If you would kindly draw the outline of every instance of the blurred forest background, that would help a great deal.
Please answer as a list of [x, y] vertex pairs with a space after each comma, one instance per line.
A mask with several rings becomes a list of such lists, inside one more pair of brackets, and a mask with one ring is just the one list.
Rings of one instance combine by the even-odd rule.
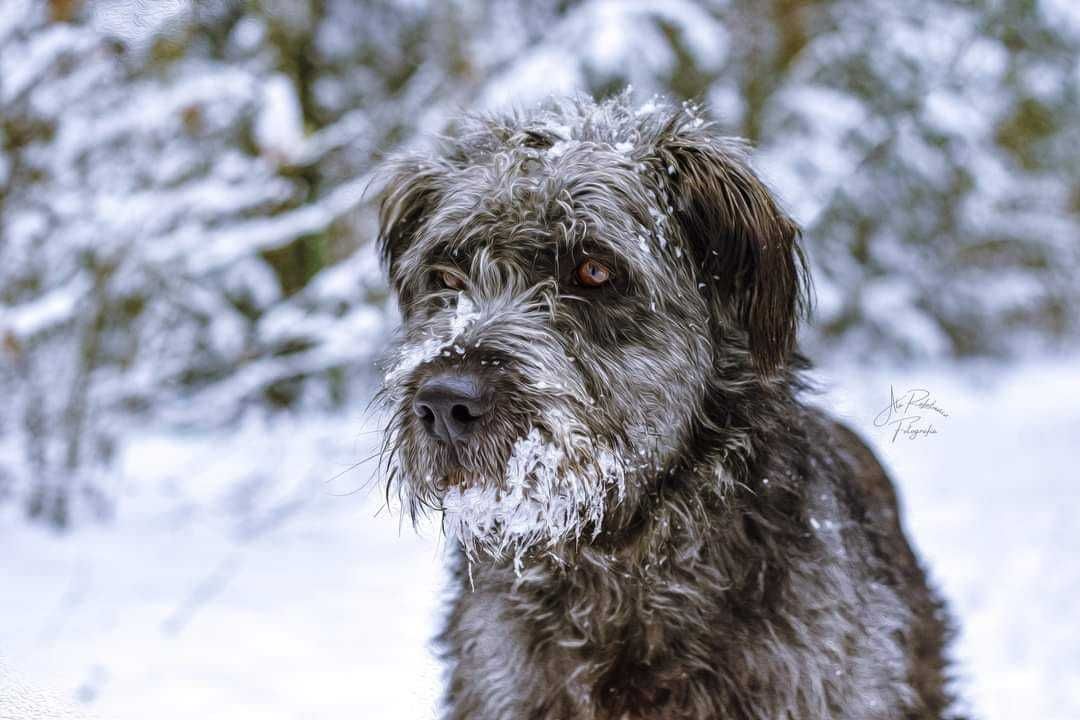
[[382, 157], [443, 130], [459, 110], [489, 108], [583, 90], [602, 97], [630, 85], [641, 103], [655, 92], [703, 102], [724, 131], [753, 141], [757, 166], [804, 227], [819, 300], [803, 344], [818, 361], [839, 355], [875, 361], [925, 362], [979, 355], [1002, 358], [1076, 342], [1080, 296], [1080, 11], [1071, 0], [710, 0], [706, 2], [331, 0], [0, 0], [0, 504], [60, 528], [85, 515], [109, 516], [109, 466], [131, 429], [153, 423], [179, 428], [231, 426], [250, 413], [321, 413], [366, 402], [395, 319], [371, 244], [375, 228], [373, 173]]

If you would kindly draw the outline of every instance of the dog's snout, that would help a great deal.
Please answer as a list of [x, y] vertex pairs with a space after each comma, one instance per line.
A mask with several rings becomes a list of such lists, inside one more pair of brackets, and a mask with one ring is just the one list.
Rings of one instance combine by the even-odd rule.
[[491, 408], [490, 396], [482, 379], [473, 374], [445, 373], [427, 379], [419, 388], [413, 402], [413, 410], [427, 431], [445, 443], [454, 443], [474, 430]]

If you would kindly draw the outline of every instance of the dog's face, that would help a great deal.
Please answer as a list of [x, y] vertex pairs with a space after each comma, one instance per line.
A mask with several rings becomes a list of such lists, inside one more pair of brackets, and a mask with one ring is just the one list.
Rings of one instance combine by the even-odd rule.
[[598, 105], [583, 100], [509, 118], [468, 120], [440, 158], [405, 158], [392, 164], [381, 211], [381, 242], [403, 318], [403, 341], [391, 361], [383, 393], [393, 413], [386, 444], [392, 476], [414, 514], [424, 506], [443, 509], [446, 528], [472, 552], [496, 554], [587, 539], [604, 527], [629, 519], [643, 494], [653, 491], [675, 464], [692, 457], [696, 431], [716, 418], [705, 417], [705, 397], [722, 377], [729, 384], [765, 382], [791, 351], [801, 276], [793, 223], [780, 213], [767, 191], [747, 167], [742, 146], [713, 136], [692, 110], [655, 105], [636, 111], [621, 99]]

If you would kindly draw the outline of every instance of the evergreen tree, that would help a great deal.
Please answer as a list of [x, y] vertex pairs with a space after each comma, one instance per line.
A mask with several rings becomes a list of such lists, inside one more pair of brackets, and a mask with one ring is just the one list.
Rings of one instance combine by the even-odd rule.
[[1002, 2], [843, 0], [572, 1], [271, 0], [128, 3], [105, 0], [5, 0], [0, 23], [0, 390], [0, 498], [15, 495], [33, 515], [64, 525], [77, 498], [107, 510], [109, 460], [134, 422], [229, 423], [245, 412], [336, 407], [368, 392], [370, 371], [394, 324], [374, 250], [374, 170], [384, 156], [446, 130], [454, 114], [578, 91], [604, 96], [631, 84], [643, 104], [656, 92], [704, 104], [723, 129], [757, 145], [756, 165], [804, 227], [817, 282], [819, 309], [803, 340], [813, 355], [928, 358], [1004, 352], [1076, 338], [1080, 258], [1080, 111], [1080, 12], [1062, 0], [1006, 0]]

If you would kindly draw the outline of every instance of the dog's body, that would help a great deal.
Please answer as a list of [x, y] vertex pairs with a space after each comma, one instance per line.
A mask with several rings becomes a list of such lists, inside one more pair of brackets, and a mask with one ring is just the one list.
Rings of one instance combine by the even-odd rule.
[[801, 402], [803, 361], [792, 349], [804, 278], [796, 228], [749, 169], [740, 145], [713, 136], [692, 108], [653, 103], [635, 110], [624, 97], [598, 105], [582, 99], [525, 115], [467, 121], [442, 157], [398, 160], [383, 200], [382, 240], [407, 333], [384, 390], [394, 412], [387, 448], [394, 481], [414, 514], [427, 505], [445, 510], [444, 526], [458, 542], [455, 599], [441, 642], [450, 665], [446, 716], [455, 720], [810, 718], [941, 718], [949, 703], [942, 650], [948, 633], [945, 616], [904, 536], [891, 484], [874, 457], [853, 433]]

